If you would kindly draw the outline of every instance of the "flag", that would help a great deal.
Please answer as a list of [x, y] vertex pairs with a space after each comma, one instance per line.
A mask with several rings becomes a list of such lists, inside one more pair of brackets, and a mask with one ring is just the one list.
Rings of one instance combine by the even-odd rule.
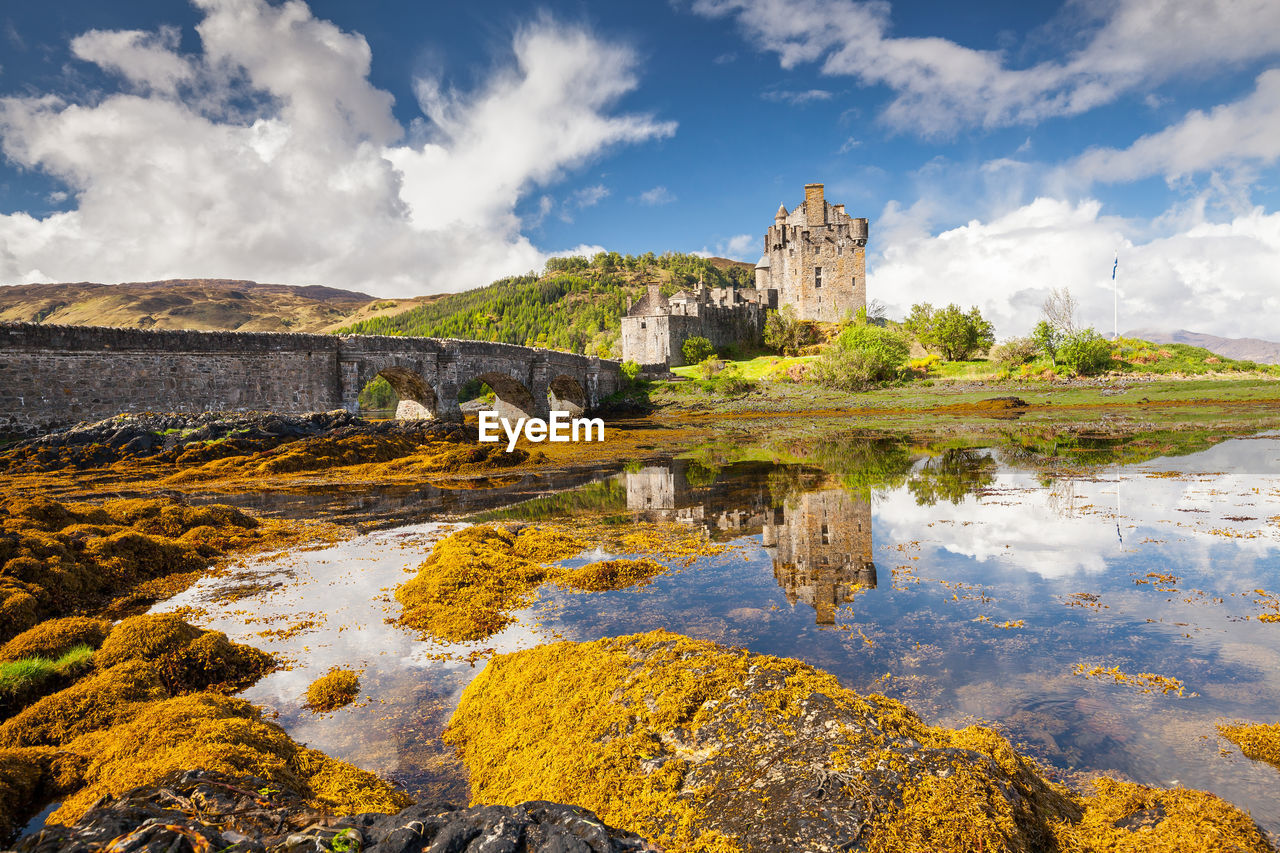
[[1116, 271], [1118, 267], [1118, 255], [1117, 253], [1113, 267], [1113, 271], [1112, 278], [1114, 282], [1116, 275]]

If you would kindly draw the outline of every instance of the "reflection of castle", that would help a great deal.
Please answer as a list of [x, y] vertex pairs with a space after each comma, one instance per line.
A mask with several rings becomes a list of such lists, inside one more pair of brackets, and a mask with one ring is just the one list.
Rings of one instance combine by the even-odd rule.
[[790, 497], [763, 530], [763, 545], [772, 554], [775, 577], [792, 604], [799, 600], [815, 608], [818, 625], [833, 625], [838, 606], [852, 599], [854, 585], [874, 588], [877, 582], [876, 571], [872, 559], [871, 507], [867, 500], [855, 498], [841, 488], [831, 488]]
[[752, 534], [761, 530], [769, 510], [769, 491], [762, 479], [752, 476], [753, 471], [745, 471], [738, 474], [720, 475], [683, 460], [673, 460], [668, 463], [648, 466], [626, 474], [627, 508], [644, 519], [654, 521], [671, 521], [705, 528], [710, 537], [723, 539]]
[[781, 508], [774, 506], [767, 476], [770, 465], [738, 464], [713, 472], [680, 459], [626, 473], [627, 509], [645, 520], [677, 522], [703, 528], [711, 538], [725, 539], [761, 533], [763, 545], [772, 557], [775, 577], [791, 603], [802, 601], [815, 609], [818, 625], [833, 625], [838, 607], [852, 599], [852, 586], [875, 587], [878, 580], [872, 559], [871, 504], [838, 488], [791, 492]]

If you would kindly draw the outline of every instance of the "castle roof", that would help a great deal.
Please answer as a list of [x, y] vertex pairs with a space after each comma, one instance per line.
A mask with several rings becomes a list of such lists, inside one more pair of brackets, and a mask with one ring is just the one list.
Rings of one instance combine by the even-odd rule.
[[771, 267], [771, 263], [769, 258], [767, 254], [764, 254], [759, 260], [755, 267], [757, 269], [767, 269]]
[[779, 209], [775, 216], [775, 219], [784, 218], [788, 217], [788, 212], [786, 208], [785, 203], [781, 203]]

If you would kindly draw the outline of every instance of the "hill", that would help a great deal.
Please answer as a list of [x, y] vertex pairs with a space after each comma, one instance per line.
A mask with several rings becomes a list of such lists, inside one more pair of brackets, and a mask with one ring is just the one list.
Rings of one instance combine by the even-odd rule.
[[19, 285], [0, 287], [0, 320], [73, 325], [98, 325], [137, 328], [260, 331], [327, 332], [346, 324], [404, 310], [439, 297], [389, 300], [362, 293], [321, 286], [294, 286], [221, 279], [182, 279], [174, 280], [112, 284], [80, 282]]
[[638, 256], [601, 253], [590, 260], [582, 257], [552, 258], [541, 275], [522, 275], [499, 280], [485, 287], [443, 297], [400, 314], [386, 315], [345, 326], [341, 331], [350, 333], [465, 338], [538, 346], [579, 353], [619, 356], [620, 315], [626, 310], [629, 299], [639, 299], [649, 284], [658, 284], [666, 295], [702, 282], [709, 287], [754, 287], [754, 265], [732, 260], [671, 253], [657, 256], [652, 253]]
[[1271, 364], [1280, 364], [1280, 343], [1252, 338], [1227, 338], [1180, 329], [1171, 331], [1167, 330], [1141, 329], [1125, 333], [1128, 338], [1141, 338], [1160, 344], [1186, 344], [1207, 349], [1218, 355], [1232, 359]]

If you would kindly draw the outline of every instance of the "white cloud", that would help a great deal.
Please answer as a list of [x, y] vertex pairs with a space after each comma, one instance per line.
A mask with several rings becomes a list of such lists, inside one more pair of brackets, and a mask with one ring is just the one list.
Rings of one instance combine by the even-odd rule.
[[891, 37], [890, 3], [855, 0], [694, 0], [693, 11], [708, 17], [735, 17], [741, 30], [757, 48], [777, 54], [784, 69], [817, 62], [824, 74], [856, 77], [864, 85], [885, 85], [895, 93], [882, 117], [890, 126], [930, 134], [950, 133], [966, 125], [995, 126], [1036, 122], [1048, 117], [1076, 115], [1115, 100], [1124, 93], [1149, 89], [1181, 74], [1198, 74], [1276, 55], [1280, 50], [1280, 5], [1270, 0], [1118, 0], [1099, 23], [1090, 13], [1103, 8], [1098, 4], [1068, 3], [1051, 26], [1059, 40], [1082, 45], [1067, 56], [1023, 68], [1010, 67], [1002, 52], [972, 49], [942, 38]]
[[123, 76], [131, 89], [80, 104], [51, 95], [0, 98], [0, 144], [11, 161], [56, 176], [76, 198], [76, 208], [39, 219], [22, 212], [0, 216], [0, 283], [40, 280], [141, 280], [185, 276], [228, 277], [352, 287], [386, 295], [456, 290], [541, 266], [546, 256], [525, 237], [514, 207], [521, 198], [613, 147], [671, 136], [676, 125], [643, 114], [610, 112], [619, 98], [636, 87], [636, 58], [630, 49], [544, 19], [516, 33], [512, 61], [471, 92], [448, 91], [436, 80], [418, 80], [417, 91], [424, 116], [406, 132], [391, 113], [392, 97], [369, 82], [371, 51], [363, 38], [314, 17], [302, 1], [273, 5], [261, 0], [196, 0], [206, 16], [197, 28], [203, 46], [199, 55], [179, 55], [174, 33], [89, 32], [72, 42], [75, 55]]
[[845, 154], [860, 146], [863, 142], [855, 137], [848, 137], [837, 152], [840, 154]]
[[767, 90], [760, 95], [766, 100], [798, 106], [807, 104], [812, 102], [830, 100], [834, 95], [829, 91], [818, 89], [811, 89], [802, 91], [784, 90]]
[[610, 195], [610, 190], [603, 185], [595, 185], [579, 189], [574, 192], [572, 198], [573, 204], [577, 207], [582, 208], [586, 208], [594, 206]]
[[1170, 179], [1215, 168], [1247, 162], [1271, 164], [1280, 158], [1280, 69], [1271, 69], [1258, 76], [1255, 91], [1239, 101], [1218, 106], [1207, 113], [1197, 110], [1191, 111], [1181, 121], [1158, 132], [1141, 137], [1126, 149], [1102, 148], [1089, 150], [1066, 167], [1068, 171], [1084, 179], [1109, 182], [1130, 181], [1154, 175], [1163, 175]]
[[163, 27], [157, 32], [92, 30], [73, 39], [71, 43], [71, 52], [78, 58], [119, 74], [142, 88], [168, 92], [175, 91], [180, 84], [188, 83], [194, 76], [194, 70], [186, 60], [175, 53], [180, 37], [179, 31], [171, 27]]
[[641, 193], [638, 197], [638, 201], [642, 204], [650, 206], [658, 206], [671, 203], [677, 200], [675, 195], [668, 190], [665, 186], [659, 185]]
[[[1025, 333], [1038, 318], [1040, 306], [1051, 287], [1069, 287], [1081, 304], [1082, 321], [1108, 333], [1112, 326], [1112, 259], [1119, 249], [1120, 330], [1139, 327], [1184, 328], [1227, 336], [1275, 337], [1273, 317], [1280, 316], [1280, 293], [1275, 286], [1275, 270], [1280, 268], [1280, 213], [1265, 214], [1259, 207], [1219, 223], [1205, 221], [1202, 208], [1173, 212], [1164, 220], [1145, 224], [1102, 215], [1100, 202], [1088, 199], [1075, 204], [1051, 198], [1039, 199], [984, 222], [976, 220], [933, 236], [917, 224], [915, 212], [890, 206], [881, 217], [885, 224], [884, 252], [870, 261], [868, 296], [888, 303], [891, 316], [904, 316], [913, 302], [977, 304], [1003, 337]], [[1165, 234], [1143, 236], [1160, 225], [1169, 227]]]

